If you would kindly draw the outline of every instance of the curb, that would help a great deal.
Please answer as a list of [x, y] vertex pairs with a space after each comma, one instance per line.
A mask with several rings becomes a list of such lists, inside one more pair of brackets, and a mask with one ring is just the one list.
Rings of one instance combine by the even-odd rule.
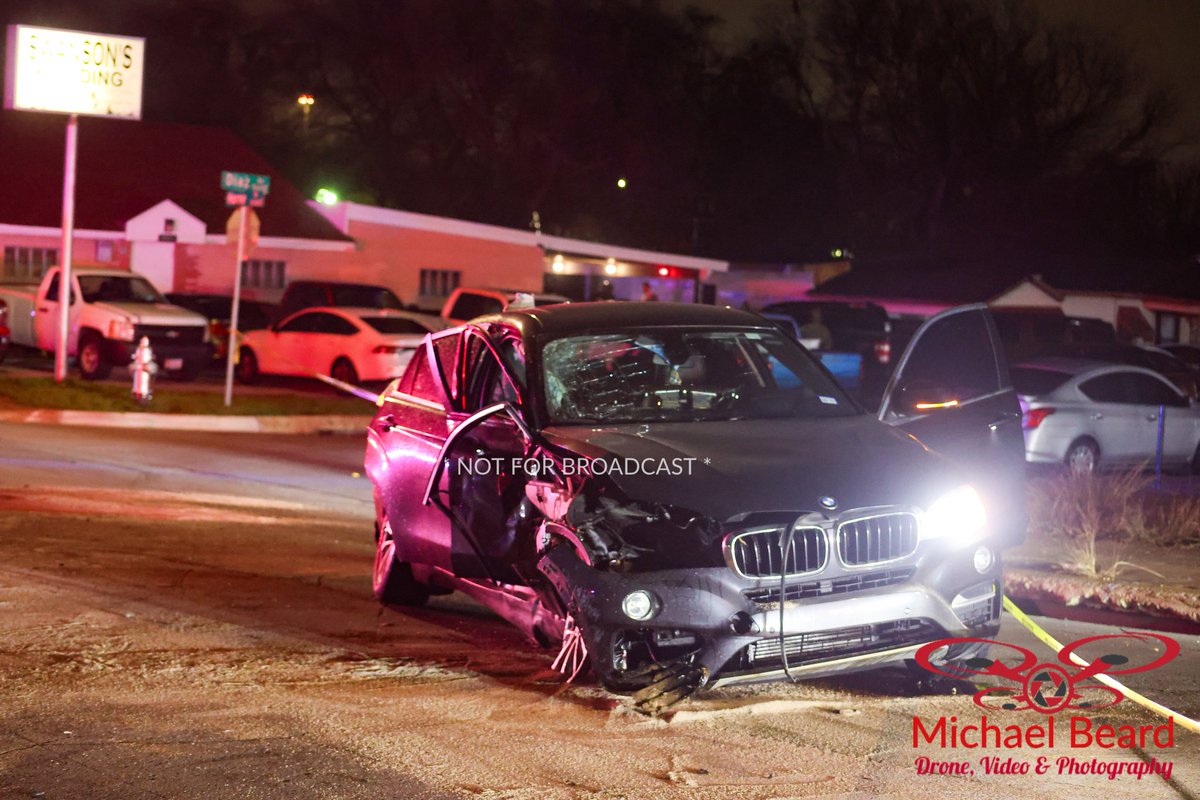
[[136, 429], [242, 433], [306, 434], [317, 433], [363, 433], [372, 417], [355, 415], [299, 415], [251, 416], [175, 414], [144, 412], [103, 412], [47, 409], [35, 409], [26, 411], [0, 411], [0, 422]]
[[1068, 607], [1089, 605], [1117, 612], [1125, 612], [1200, 624], [1200, 597], [1196, 593], [1163, 585], [1109, 582], [1062, 574], [1053, 574], [1018, 568], [1006, 568], [1004, 572], [1005, 592], [1015, 599], [1050, 600]]

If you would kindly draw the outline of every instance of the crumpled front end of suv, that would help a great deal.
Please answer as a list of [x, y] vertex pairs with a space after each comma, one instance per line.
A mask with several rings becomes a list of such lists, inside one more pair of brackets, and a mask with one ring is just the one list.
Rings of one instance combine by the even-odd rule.
[[[628, 691], [661, 682], [663, 690], [689, 692], [706, 685], [817, 677], [910, 660], [921, 644], [948, 637], [988, 638], [998, 630], [1001, 599], [1000, 555], [975, 534], [960, 536], [954, 531], [957, 509], [886, 506], [794, 512], [745, 513], [722, 523], [686, 509], [580, 495], [566, 508], [559, 519], [543, 525], [540, 569], [556, 589], [582, 633], [595, 670], [606, 687]], [[964, 486], [945, 495], [954, 504], [973, 491]]]

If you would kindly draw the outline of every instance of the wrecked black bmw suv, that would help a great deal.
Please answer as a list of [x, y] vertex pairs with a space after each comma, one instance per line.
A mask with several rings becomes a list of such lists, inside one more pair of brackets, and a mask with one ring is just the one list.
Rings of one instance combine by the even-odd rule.
[[[385, 391], [368, 432], [366, 469], [373, 482], [377, 515], [373, 590], [384, 604], [420, 604], [432, 594], [460, 590], [483, 602], [544, 646], [562, 645], [555, 666], [572, 675], [588, 663], [606, 688], [667, 704], [705, 685], [825, 675], [904, 661], [926, 642], [951, 636], [988, 638], [998, 630], [1001, 596], [1000, 550], [1024, 537], [1021, 418], [990, 316], [982, 305], [948, 311], [926, 322], [899, 363], [877, 415], [865, 413], [806, 350], [762, 317], [736, 310], [668, 303], [594, 303], [518, 309], [430, 335], [403, 377]], [[944, 659], [963, 659], [975, 653], [946, 652]]]

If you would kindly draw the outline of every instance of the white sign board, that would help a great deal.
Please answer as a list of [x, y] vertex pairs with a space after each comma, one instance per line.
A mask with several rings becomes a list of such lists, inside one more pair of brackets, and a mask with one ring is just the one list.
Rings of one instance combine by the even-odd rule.
[[140, 119], [145, 45], [143, 38], [90, 33], [11, 24], [8, 28], [5, 90], [5, 108], [12, 109]]

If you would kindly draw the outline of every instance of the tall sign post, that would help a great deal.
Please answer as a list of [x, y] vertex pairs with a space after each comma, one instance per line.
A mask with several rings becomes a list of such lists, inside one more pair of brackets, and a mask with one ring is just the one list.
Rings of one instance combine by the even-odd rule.
[[222, 171], [221, 176], [221, 187], [225, 194], [227, 207], [237, 207], [237, 250], [228, 345], [224, 402], [225, 407], [231, 406], [234, 367], [237, 356], [240, 297], [243, 267], [247, 254], [251, 223], [251, 207], [264, 207], [270, 184], [269, 176], [228, 171]]
[[56, 346], [55, 377], [60, 382], [66, 379], [70, 305], [76, 157], [79, 115], [140, 119], [145, 44], [142, 38], [64, 30], [24, 25], [8, 25], [5, 73], [5, 109], [67, 114], [62, 211], [62, 242], [59, 261], [59, 320]]

